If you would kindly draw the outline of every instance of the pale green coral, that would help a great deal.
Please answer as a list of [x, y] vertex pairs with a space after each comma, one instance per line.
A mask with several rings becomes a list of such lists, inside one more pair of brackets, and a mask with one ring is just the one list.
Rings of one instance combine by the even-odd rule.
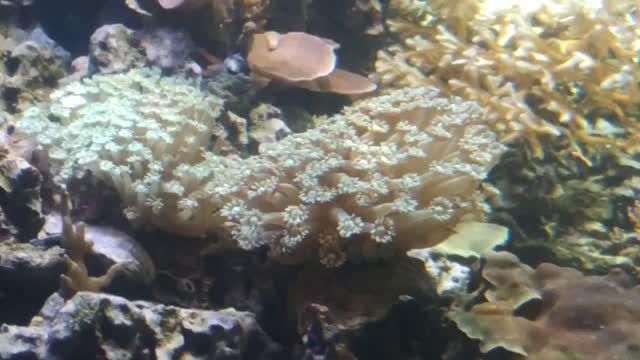
[[481, 109], [473, 103], [443, 97], [433, 88], [407, 89], [364, 101], [330, 118], [316, 128], [260, 147], [260, 155], [241, 160], [219, 156], [206, 150], [212, 124], [220, 109], [219, 101], [203, 94], [183, 80], [164, 78], [150, 70], [135, 70], [127, 74], [103, 76], [69, 86], [53, 94], [50, 110], [60, 118], [60, 123], [51, 123], [41, 110], [30, 110], [19, 124], [19, 131], [37, 134], [40, 142], [51, 153], [57, 181], [63, 181], [87, 168], [121, 192], [130, 219], [156, 225], [169, 231], [195, 236], [225, 233], [241, 248], [249, 249], [268, 244], [273, 255], [284, 260], [318, 254], [325, 265], [337, 265], [353, 254], [358, 255], [391, 245], [402, 250], [436, 244], [449, 236], [455, 224], [463, 218], [477, 219], [484, 214], [474, 195], [478, 184], [503, 151], [493, 132], [482, 123]]
[[154, 185], [154, 180], [167, 177], [174, 165], [198, 162], [209, 141], [209, 134], [222, 105], [219, 99], [202, 94], [191, 82], [177, 78], [161, 77], [159, 72], [147, 69], [140, 69], [124, 74], [105, 76], [99, 76], [69, 85], [51, 93], [51, 105], [48, 110], [33, 108], [27, 110], [18, 124], [18, 130], [24, 133], [37, 135], [39, 143], [47, 149], [57, 182], [64, 184], [73, 176], [88, 170], [117, 188], [129, 203], [136, 195], [135, 189], [147, 189], [148, 194], [157, 194], [161, 189]]

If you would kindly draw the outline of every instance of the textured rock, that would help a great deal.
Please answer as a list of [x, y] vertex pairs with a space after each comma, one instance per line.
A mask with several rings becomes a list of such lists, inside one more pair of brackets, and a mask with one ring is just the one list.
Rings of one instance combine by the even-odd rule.
[[250, 77], [242, 73], [233, 73], [222, 67], [215, 71], [208, 77], [204, 83], [204, 88], [210, 93], [224, 100], [225, 105], [225, 109], [229, 110], [241, 115], [248, 114], [257, 98], [257, 91], [260, 85]]
[[64, 271], [65, 267], [63, 258], [64, 250], [58, 247], [55, 247], [45, 250], [40, 249], [30, 244], [23, 244], [10, 242], [0, 243], [0, 287], [13, 286], [19, 286], [24, 289], [31, 288], [38, 288], [47, 287], [53, 290], [57, 287], [58, 276]]
[[164, 28], [136, 31], [129, 29], [121, 24], [112, 24], [100, 27], [91, 35], [89, 52], [90, 66], [90, 71], [105, 74], [124, 72], [133, 68], [145, 65], [152, 65], [170, 73], [181, 72], [199, 75], [202, 71], [198, 64], [190, 58], [191, 53], [195, 53], [195, 47], [192, 41], [185, 32]]
[[[372, 324], [393, 318], [393, 309], [412, 299], [433, 299], [434, 295], [431, 283], [420, 263], [412, 259], [405, 258], [391, 263], [348, 265], [336, 270], [308, 267], [299, 273], [297, 279], [289, 289], [289, 304], [296, 313], [298, 334], [304, 345], [307, 356], [314, 356], [332, 358], [334, 352], [341, 359], [349, 359], [351, 349], [347, 349], [347, 344], [352, 345], [349, 340], [358, 337], [366, 337]], [[399, 358], [398, 353], [391, 349], [386, 354], [388, 359]], [[399, 336], [395, 334], [389, 342], [396, 341]]]
[[7, 103], [6, 107], [8, 111], [13, 112], [40, 100], [45, 98], [53, 88], [57, 86], [58, 80], [66, 75], [70, 63], [71, 57], [69, 53], [46, 35], [42, 29], [36, 28], [28, 34], [18, 29], [11, 29], [8, 39], [4, 39], [0, 34], [0, 54], [7, 57], [0, 66], [0, 88], [0, 92]]
[[258, 326], [252, 314], [231, 309], [215, 311], [185, 309], [140, 301], [132, 302], [120, 297], [94, 293], [80, 292], [65, 303], [57, 294], [50, 297], [39, 315], [33, 319], [29, 327], [3, 326], [0, 330], [0, 358], [5, 359], [173, 359], [181, 358], [200, 359], [275, 359], [277, 348]]
[[90, 62], [88, 56], [81, 56], [74, 59], [71, 63], [71, 67], [69, 75], [60, 80], [60, 85], [65, 85], [75, 81], [78, 81], [89, 74], [89, 68]]
[[[66, 269], [63, 249], [55, 247], [45, 250], [40, 249], [29, 244], [22, 244], [10, 242], [0, 243], [0, 293], [4, 296], [0, 297], [0, 323], [27, 323], [32, 315], [36, 314], [48, 296], [58, 288], [59, 277]], [[6, 359], [0, 350], [0, 359]]]
[[43, 333], [35, 329], [24, 327], [2, 325], [0, 328], [0, 359], [40, 359], [44, 358], [43, 348], [44, 342]]
[[40, 192], [43, 178], [37, 168], [25, 160], [31, 158], [35, 143], [29, 140], [15, 140], [11, 135], [13, 128], [3, 126], [0, 130], [0, 207], [4, 216], [13, 229], [9, 228], [11, 234], [22, 240], [26, 240], [34, 238], [44, 223], [44, 218], [42, 214]]
[[92, 35], [90, 39], [89, 53], [90, 63], [98, 73], [105, 73], [105, 74], [122, 72], [144, 64], [144, 58], [138, 49], [139, 45], [139, 41], [134, 31], [127, 28], [121, 24], [104, 25], [97, 29]]
[[18, 87], [27, 86], [34, 82], [53, 83], [64, 74], [63, 69], [67, 68], [70, 62], [70, 54], [48, 37], [42, 29], [37, 28], [30, 33], [25, 41], [20, 43], [12, 51], [10, 57], [10, 61], [15, 63], [12, 79], [7, 86]]
[[195, 45], [186, 32], [164, 28], [160, 28], [140, 33], [141, 44], [149, 64], [171, 72], [177, 71], [181, 69], [190, 69], [197, 74], [202, 71], [194, 61], [190, 59], [190, 54], [195, 52]]
[[21, 244], [9, 242], [0, 243], [0, 279], [3, 286], [9, 281], [16, 284], [23, 284], [23, 286], [35, 286], [42, 283], [48, 282], [52, 279], [57, 282], [56, 272], [61, 273], [64, 268], [64, 262], [63, 260], [64, 250], [58, 247], [53, 247], [46, 250], [42, 250], [30, 244]]

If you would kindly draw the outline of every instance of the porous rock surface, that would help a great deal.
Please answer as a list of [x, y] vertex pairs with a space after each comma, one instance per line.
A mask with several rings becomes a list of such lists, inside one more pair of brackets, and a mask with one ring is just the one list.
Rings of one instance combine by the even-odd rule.
[[184, 359], [265, 359], [275, 358], [276, 347], [260, 328], [251, 313], [227, 309], [218, 311], [187, 309], [141, 301], [132, 302], [120, 297], [104, 294], [80, 292], [66, 302], [57, 293], [49, 298], [38, 316], [34, 317], [29, 327], [4, 325], [0, 329], [0, 358], [7, 359]]

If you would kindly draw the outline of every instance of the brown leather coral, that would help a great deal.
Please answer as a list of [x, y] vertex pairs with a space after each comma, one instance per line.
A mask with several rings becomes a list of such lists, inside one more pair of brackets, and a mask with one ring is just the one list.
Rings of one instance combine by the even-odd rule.
[[519, 355], [515, 359], [540, 360], [566, 360], [579, 359], [600, 360], [623, 359], [640, 359], [640, 327], [636, 324], [640, 314], [640, 288], [635, 285], [632, 277], [617, 269], [604, 276], [587, 276], [572, 268], [560, 267], [547, 263], [540, 264], [534, 269], [520, 262], [514, 255], [504, 252], [497, 252], [486, 255], [486, 264], [481, 276], [487, 281], [486, 302], [474, 305], [470, 310], [456, 309], [448, 315], [468, 337], [480, 340], [480, 349], [484, 352], [500, 347]]
[[334, 70], [336, 63], [336, 57], [334, 51], [336, 45], [325, 39], [301, 32], [294, 32], [282, 34], [272, 31], [254, 35], [253, 41], [247, 59], [253, 71], [260, 75], [287, 83], [310, 80], [328, 75]]
[[282, 34], [272, 31], [255, 34], [247, 57], [247, 61], [252, 71], [258, 75], [288, 84], [305, 88], [313, 91], [332, 92], [349, 95], [366, 93], [375, 90], [376, 86], [365, 77], [346, 71], [335, 68], [337, 60], [334, 50], [340, 46], [331, 40], [319, 37], [302, 32], [293, 32]]

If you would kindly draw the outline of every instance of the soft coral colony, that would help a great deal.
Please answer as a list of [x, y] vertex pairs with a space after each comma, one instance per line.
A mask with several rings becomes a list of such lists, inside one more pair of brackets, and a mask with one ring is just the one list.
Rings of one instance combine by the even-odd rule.
[[435, 88], [419, 88], [399, 90], [360, 102], [327, 119], [314, 129], [287, 137], [276, 143], [261, 145], [260, 154], [244, 159], [222, 157], [208, 150], [210, 137], [222, 105], [220, 100], [201, 91], [189, 81], [174, 77], [161, 77], [159, 73], [148, 69], [136, 69], [124, 74], [97, 75], [54, 91], [49, 108], [31, 108], [18, 124], [18, 133], [35, 136], [49, 155], [51, 169], [60, 185], [87, 171], [118, 190], [126, 207], [126, 216], [134, 222], [152, 224], [171, 232], [192, 236], [226, 235], [231, 244], [247, 250], [267, 245], [276, 259], [284, 261], [298, 261], [316, 258], [326, 266], [338, 266], [351, 256], [378, 256], [381, 248], [402, 250], [433, 245], [447, 238], [459, 221], [482, 220], [486, 208], [475, 191], [479, 183], [504, 150], [497, 137], [484, 122], [481, 109], [475, 103], [441, 96]]
[[548, 136], [563, 136], [571, 143], [573, 152], [587, 161], [588, 151], [596, 149], [617, 152], [637, 153], [638, 122], [633, 120], [640, 99], [638, 57], [640, 46], [640, 30], [637, 24], [640, 9], [638, 3], [632, 0], [615, 1], [605, 0], [595, 6], [590, 2], [565, 0], [561, 1], [540, 1], [538, 7], [519, 5], [495, 8], [496, 1], [469, 2], [465, 1], [443, 2], [401, 1], [391, 3], [392, 13], [387, 25], [404, 40], [380, 52], [376, 66], [381, 85], [388, 88], [431, 85], [451, 94], [477, 101], [488, 109], [487, 113], [506, 141], [525, 136], [536, 155], [542, 156], [541, 140]]

